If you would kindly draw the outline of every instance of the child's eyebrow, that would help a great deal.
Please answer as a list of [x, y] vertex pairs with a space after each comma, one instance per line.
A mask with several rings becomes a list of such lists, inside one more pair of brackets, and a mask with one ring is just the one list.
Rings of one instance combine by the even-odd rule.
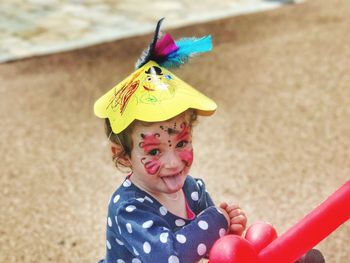
[[140, 142], [139, 146], [140, 144], [140, 147], [157, 146], [161, 144], [160, 142], [157, 143], [153, 142], [155, 143], [150, 143]]

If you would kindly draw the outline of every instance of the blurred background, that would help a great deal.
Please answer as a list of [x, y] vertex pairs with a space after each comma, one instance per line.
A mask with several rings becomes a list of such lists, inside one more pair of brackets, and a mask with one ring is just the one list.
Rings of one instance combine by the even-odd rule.
[[[106, 215], [109, 198], [125, 176], [113, 166], [107, 140], [104, 135], [103, 122], [93, 115], [93, 104], [96, 99], [132, 72], [136, 60], [152, 38], [152, 32], [159, 18], [166, 17], [163, 29], [176, 38], [212, 34], [214, 43], [213, 51], [194, 59], [175, 74], [214, 99], [220, 107], [212, 118], [200, 118], [194, 133], [195, 160], [191, 172], [191, 176], [203, 178], [215, 202], [237, 202], [246, 211], [250, 224], [259, 219], [272, 223], [280, 235], [325, 199], [350, 177], [350, 75], [348, 71], [350, 52], [350, 2], [338, 0], [277, 1], [271, 0], [247, 0], [203, 1], [199, 4], [193, 1], [142, 1], [138, 0], [102, 1], [15, 0], [0, 2], [0, 112], [1, 128], [0, 147], [1, 151], [0, 182], [0, 262], [95, 262], [104, 257]], [[345, 223], [317, 246], [324, 254], [328, 262], [349, 262], [350, 224]]]
[[222, 1], [206, 0], [199, 3], [186, 0], [158, 0], [152, 1], [126, 0], [12, 0], [0, 2], [0, 62], [9, 61], [21, 58], [69, 50], [118, 39], [153, 32], [155, 23], [161, 18], [166, 16], [166, 27], [171, 28], [207, 21], [239, 14], [255, 12], [276, 8], [287, 3], [294, 3], [294, 0], [226, 0]]

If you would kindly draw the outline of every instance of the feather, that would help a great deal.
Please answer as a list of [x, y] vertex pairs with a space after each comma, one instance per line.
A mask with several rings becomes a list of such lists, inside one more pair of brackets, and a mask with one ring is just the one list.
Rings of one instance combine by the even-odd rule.
[[174, 52], [168, 55], [166, 59], [160, 62], [160, 65], [166, 68], [177, 68], [181, 66], [187, 62], [189, 58], [194, 56], [200, 53], [208, 52], [212, 50], [212, 40], [211, 35], [200, 38], [184, 38], [179, 40], [175, 42], [178, 49]]
[[166, 57], [167, 56], [171, 53], [172, 53], [179, 49], [178, 48], [175, 42], [169, 34], [165, 34], [159, 41], [157, 41], [155, 49], [155, 57], [162, 58]]
[[153, 56], [157, 41], [158, 41], [160, 34], [160, 28], [164, 18], [163, 18], [159, 20], [156, 27], [155, 32], [153, 39], [153, 40], [148, 47], [148, 48], [143, 51], [141, 56], [137, 61], [135, 65], [136, 70], [137, 69], [141, 67], [148, 62], [151, 58]]
[[174, 41], [170, 35], [166, 34], [161, 37], [160, 28], [164, 18], [163, 18], [158, 21], [153, 39], [153, 40], [146, 50], [144, 50], [141, 56], [138, 60], [135, 65], [136, 69], [141, 67], [151, 60], [156, 61], [159, 65], [169, 69], [172, 68], [177, 68], [181, 66], [187, 62], [189, 58], [200, 53], [211, 51], [212, 47], [212, 40], [211, 35], [200, 38], [184, 38], [177, 41]]

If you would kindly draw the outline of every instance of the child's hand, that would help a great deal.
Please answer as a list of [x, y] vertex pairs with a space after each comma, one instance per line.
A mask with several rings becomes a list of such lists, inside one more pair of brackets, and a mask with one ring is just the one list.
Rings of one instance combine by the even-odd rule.
[[241, 236], [244, 231], [246, 227], [247, 222], [247, 218], [244, 211], [237, 205], [235, 204], [229, 205], [225, 202], [222, 202], [219, 207], [226, 211], [230, 219], [229, 229], [229, 233], [231, 234], [235, 234]]

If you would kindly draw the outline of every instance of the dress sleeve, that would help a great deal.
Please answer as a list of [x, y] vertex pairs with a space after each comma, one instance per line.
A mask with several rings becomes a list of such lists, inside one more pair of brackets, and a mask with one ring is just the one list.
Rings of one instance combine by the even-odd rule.
[[116, 221], [118, 226], [121, 242], [132, 254], [143, 262], [190, 263], [196, 262], [205, 256], [217, 239], [226, 233], [227, 225], [227, 221], [220, 211], [214, 207], [210, 207], [204, 210], [200, 215], [177, 231], [172, 233], [171, 228], [162, 211], [151, 210], [145, 204], [137, 202], [133, 203], [129, 201], [121, 204], [116, 212]]

